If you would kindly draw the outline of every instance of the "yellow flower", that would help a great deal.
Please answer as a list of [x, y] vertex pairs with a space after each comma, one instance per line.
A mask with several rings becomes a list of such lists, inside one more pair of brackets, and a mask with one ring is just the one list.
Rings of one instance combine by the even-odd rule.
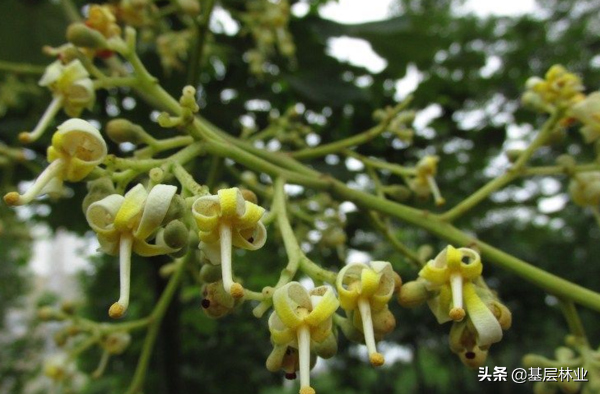
[[440, 324], [450, 320], [461, 321], [467, 315], [476, 333], [478, 347], [485, 347], [501, 340], [503, 334], [501, 325], [494, 313], [482, 299], [482, 294], [490, 304], [492, 300], [489, 290], [475, 285], [473, 281], [480, 277], [483, 268], [479, 254], [472, 249], [464, 248], [456, 249], [450, 245], [438, 255], [434, 260], [430, 260], [418, 275], [423, 279], [428, 290], [438, 292], [437, 296], [428, 301], [430, 308]]
[[[110, 195], [90, 205], [86, 213], [86, 217], [90, 226], [97, 234], [101, 249], [105, 252], [112, 255], [120, 255], [120, 296], [118, 301], [112, 305], [109, 311], [109, 315], [114, 318], [121, 317], [127, 310], [129, 303], [131, 258], [132, 251], [141, 256], [154, 256], [177, 252], [181, 247], [174, 248], [165, 241], [163, 223], [176, 192], [176, 186], [158, 184], [148, 193], [142, 184], [138, 184], [123, 196], [116, 194]], [[155, 244], [148, 244], [147, 239], [155, 238]]]
[[582, 93], [584, 87], [580, 78], [560, 65], [554, 65], [547, 72], [544, 79], [537, 77], [530, 78], [526, 83], [527, 90], [523, 96], [523, 100], [524, 104], [530, 105], [537, 109], [547, 112], [551, 112], [560, 107], [570, 107], [583, 99], [584, 95]]
[[600, 92], [594, 92], [581, 101], [571, 107], [571, 115], [582, 123], [583, 123], [583, 127], [580, 130], [586, 143], [594, 142], [600, 138]]
[[53, 100], [32, 132], [24, 132], [19, 134], [19, 140], [23, 143], [30, 143], [40, 138], [45, 131], [48, 125], [54, 118], [58, 111], [63, 108], [66, 114], [71, 117], [78, 117], [85, 108], [91, 109], [95, 101], [95, 89], [87, 71], [79, 60], [74, 60], [64, 66], [60, 61], [54, 62], [47, 67], [39, 82], [40, 86], [49, 88], [53, 94]]
[[39, 176], [25, 194], [20, 195], [16, 192], [10, 192], [3, 197], [7, 205], [20, 205], [27, 204], [39, 195], [61, 189], [64, 180], [75, 182], [82, 180], [97, 166], [103, 161], [107, 153], [107, 147], [99, 131], [86, 121], [79, 119], [71, 119], [59, 126], [52, 139], [52, 145], [48, 148], [47, 157], [50, 164]]
[[117, 25], [115, 16], [112, 7], [108, 5], [104, 5], [92, 4], [89, 9], [88, 17], [86, 21], [86, 25], [91, 28], [100, 32], [104, 37], [109, 38], [120, 35], [121, 31], [120, 27]]
[[217, 195], [199, 197], [192, 206], [192, 212], [199, 229], [200, 246], [210, 262], [216, 265], [220, 264], [222, 269], [222, 277], [224, 288], [235, 298], [243, 297], [243, 287], [233, 281], [232, 266], [232, 246], [248, 250], [256, 250], [262, 247], [266, 241], [266, 229], [260, 220], [265, 211], [262, 207], [245, 200], [239, 188], [221, 189]]
[[378, 321], [382, 320], [387, 323], [385, 328], [388, 332], [395, 327], [395, 321], [388, 308], [388, 303], [392, 297], [397, 286], [394, 272], [389, 262], [375, 261], [368, 264], [358, 263], [350, 264], [343, 268], [337, 276], [336, 285], [339, 294], [341, 307], [354, 318], [358, 329], [363, 332], [371, 363], [375, 366], [381, 366], [385, 362], [382, 354], [377, 352], [374, 324], [374, 318]]
[[409, 181], [409, 187], [418, 197], [426, 199], [431, 194], [433, 195], [436, 205], [442, 205], [445, 203], [445, 199], [441, 195], [439, 189], [435, 180], [435, 176], [437, 172], [437, 167], [439, 160], [439, 156], [425, 156], [417, 163], [416, 170], [416, 176]]
[[298, 363], [300, 374], [300, 394], [315, 394], [310, 384], [311, 349], [318, 353], [317, 345], [336, 340], [332, 330], [333, 326], [332, 317], [339, 306], [339, 302], [336, 297], [332, 288], [327, 286], [320, 286], [308, 292], [299, 282], [290, 282], [275, 291], [273, 298], [274, 310], [269, 319], [269, 329], [271, 333], [271, 340], [276, 348], [276, 353], [273, 358], [282, 362], [276, 362], [272, 360], [268, 366], [270, 370], [274, 369], [273, 365], [281, 367], [283, 360], [283, 355], [288, 347], [298, 350]]

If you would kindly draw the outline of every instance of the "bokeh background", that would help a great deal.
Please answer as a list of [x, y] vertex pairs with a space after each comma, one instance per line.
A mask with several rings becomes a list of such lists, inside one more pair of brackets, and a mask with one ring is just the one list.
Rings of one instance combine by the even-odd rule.
[[[392, 0], [363, 1], [293, 1], [290, 29], [297, 49], [295, 62], [280, 56], [270, 59], [270, 68], [260, 79], [250, 73], [244, 54], [254, 45], [235, 15], [245, 10], [245, 1], [223, 0], [218, 3], [199, 86], [201, 111], [209, 120], [236, 135], [251, 123], [263, 129], [271, 117], [295, 105], [312, 129], [311, 141], [329, 142], [371, 127], [373, 111], [414, 94], [413, 108], [421, 110], [416, 119], [414, 144], [407, 146], [389, 134], [360, 148], [359, 152], [410, 166], [427, 153], [440, 155], [439, 185], [450, 207], [508, 167], [503, 151], [525, 147], [544, 117], [522, 109], [519, 102], [525, 81], [558, 63], [581, 75], [589, 92], [600, 87], [600, 17], [597, 0], [484, 1]], [[78, 313], [100, 321], [107, 321], [106, 310], [118, 292], [118, 265], [115, 259], [99, 254], [80, 207], [85, 185], [71, 185], [73, 197], [54, 202], [42, 201], [30, 207], [13, 210], [0, 204], [0, 394], [49, 392], [49, 380], [39, 373], [42, 360], [57, 350], [53, 337], [60, 325], [39, 323], [35, 318], [36, 307], [70, 300], [78, 304]], [[146, 393], [293, 393], [296, 387], [263, 367], [270, 349], [266, 319], [254, 319], [249, 304], [217, 322], [206, 317], [200, 308], [201, 290], [189, 277], [164, 320], [148, 377]], [[537, 177], [520, 181], [498, 192], [457, 223], [484, 240], [539, 267], [598, 291], [600, 231], [592, 216], [569, 201], [566, 178]], [[367, 364], [364, 349], [341, 338], [339, 355], [328, 362], [319, 361], [312, 375], [318, 393], [442, 393], [459, 392], [519, 393], [532, 391], [532, 384], [483, 383], [447, 349], [449, 325], [439, 326], [426, 307], [409, 310], [393, 305], [398, 327], [382, 345], [389, 363], [376, 371]], [[568, 332], [555, 299], [509, 273], [487, 264], [484, 276], [513, 312], [513, 328], [491, 349], [487, 366], [519, 367], [523, 354], [533, 352], [551, 357]], [[40, 52], [43, 45], [62, 45], [69, 19], [57, 0], [1, 0], [0, 5], [0, 61], [26, 62], [43, 67], [51, 61]], [[312, 229], [306, 241], [311, 259], [327, 267], [340, 267], [345, 261], [390, 260], [406, 282], [417, 275], [408, 262], [376, 234], [361, 214], [346, 205], [344, 212], [348, 245], [343, 257], [325, 241], [327, 228]], [[0, 142], [16, 146], [17, 132], [32, 128], [50, 100], [50, 93], [35, 85], [39, 75], [0, 72]], [[287, 260], [277, 234], [271, 230], [266, 248], [236, 258], [236, 271], [252, 289], [272, 284]], [[151, 126], [157, 114], [125, 90], [100, 91], [95, 109], [82, 116], [101, 125], [117, 115]], [[167, 282], [157, 273], [165, 259], [134, 259], [131, 318], [146, 316]], [[127, 353], [113, 359], [104, 377], [82, 384], [81, 393], [121, 393], [128, 385], [140, 350], [142, 333], [137, 332]], [[552, 165], [559, 154], [568, 153], [585, 162], [594, 159], [593, 149], [583, 145], [577, 130], [569, 130], [551, 146], [545, 147], [532, 160], [537, 165]], [[34, 178], [32, 171], [43, 166], [47, 136], [27, 149], [32, 164], [0, 169], [0, 194]], [[355, 161], [333, 156], [312, 163], [318, 168], [359, 187], [369, 188], [369, 182]], [[186, 72], [165, 73], [151, 41], [142, 47], [144, 62], [173, 95], [186, 83]], [[446, 244], [418, 229], [396, 223], [397, 236], [414, 248], [427, 243], [439, 251]], [[599, 343], [598, 314], [580, 310], [592, 344]], [[80, 358], [78, 368], [86, 373], [95, 370], [100, 354], [93, 351]], [[210, 159], [196, 165], [197, 180], [205, 181]], [[308, 190], [289, 197], [300, 203], [317, 197]], [[435, 210], [432, 203], [410, 201], [419, 207]], [[385, 181], [398, 184], [400, 180], [384, 174]], [[236, 183], [225, 171], [221, 181]], [[173, 19], [171, 29], [181, 28]], [[87, 2], [75, 1], [78, 8]]]

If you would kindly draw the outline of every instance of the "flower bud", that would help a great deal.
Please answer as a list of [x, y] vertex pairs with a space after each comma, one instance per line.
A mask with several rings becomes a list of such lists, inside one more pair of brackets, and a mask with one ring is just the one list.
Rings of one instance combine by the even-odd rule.
[[373, 326], [374, 333], [377, 340], [381, 340], [385, 335], [393, 331], [396, 325], [396, 321], [394, 316], [388, 308], [384, 308], [386, 309], [376, 312], [374, 312], [372, 316]]
[[204, 264], [200, 270], [199, 276], [202, 281], [206, 283], [210, 283], [215, 282], [221, 279], [221, 271], [220, 267], [210, 264]]
[[127, 332], [115, 332], [108, 335], [103, 341], [101, 345], [109, 354], [115, 355], [122, 354], [126, 349], [129, 345], [131, 341], [131, 335]]
[[408, 308], [412, 308], [420, 305], [427, 301], [431, 295], [431, 294], [427, 289], [424, 281], [420, 280], [417, 280], [406, 283], [402, 286], [398, 295], [398, 301], [401, 306]]
[[183, 11], [185, 13], [191, 16], [197, 16], [200, 12], [201, 7], [200, 6], [200, 2], [197, 0], [178, 0], [179, 5]]
[[108, 44], [105, 37], [98, 31], [90, 28], [83, 23], [73, 23], [68, 27], [66, 36], [68, 41], [78, 47], [99, 49], [107, 48]]
[[323, 233], [321, 241], [322, 245], [326, 247], [335, 247], [343, 245], [346, 243], [347, 237], [345, 232], [342, 228], [336, 227], [329, 227]]
[[511, 149], [507, 151], [506, 150], [505, 154], [510, 163], [516, 163], [516, 162], [522, 153], [524, 151], [521, 149]]
[[187, 206], [182, 196], [176, 193], [172, 199], [162, 224], [165, 225], [169, 223], [174, 220], [182, 218], [187, 210]]
[[338, 348], [337, 339], [335, 334], [331, 333], [325, 340], [319, 343], [317, 342], [313, 342], [311, 347], [314, 352], [320, 357], [327, 359], [331, 358], [336, 355]]
[[82, 208], [83, 212], [86, 212], [90, 205], [96, 202], [101, 200], [110, 195], [115, 193], [115, 189], [112, 180], [108, 177], [103, 177], [87, 183], [88, 192], [84, 198], [82, 202]]
[[131, 122], [125, 119], [120, 118], [109, 121], [106, 127], [106, 132], [108, 136], [112, 141], [116, 143], [120, 143], [129, 142], [133, 144], [140, 144], [143, 140], [142, 135], [145, 133], [142, 127]]
[[401, 185], [392, 185], [384, 189], [385, 193], [393, 199], [399, 202], [403, 202], [407, 201], [410, 197], [412, 193], [410, 189], [405, 186]]
[[45, 321], [57, 320], [57, 316], [56, 311], [54, 308], [48, 306], [44, 306], [44, 307], [39, 308], [37, 312], [38, 319]]
[[493, 301], [491, 304], [491, 308], [494, 315], [498, 321], [500, 325], [503, 330], [507, 330], [511, 327], [512, 323], [512, 314], [506, 306], [501, 303], [497, 301]]
[[164, 240], [169, 247], [173, 249], [179, 249], [187, 245], [189, 232], [186, 226], [179, 220], [172, 220], [165, 228], [164, 235]]
[[61, 381], [68, 377], [69, 373], [69, 369], [67, 357], [63, 354], [52, 356], [45, 361], [43, 370], [45, 375], [53, 380], [57, 381]]
[[256, 204], [258, 203], [258, 199], [255, 193], [250, 190], [246, 189], [240, 189], [240, 190], [245, 201], [248, 201], [254, 204]]
[[361, 331], [358, 330], [353, 322], [354, 320], [353, 316], [356, 311], [351, 311], [347, 313], [349, 318], [345, 319], [336, 320], [336, 322], [342, 331], [345, 337], [350, 341], [360, 343], [364, 342], [364, 336]]
[[75, 303], [72, 301], [65, 301], [61, 303], [60, 307], [61, 311], [67, 314], [72, 315], [75, 311]]

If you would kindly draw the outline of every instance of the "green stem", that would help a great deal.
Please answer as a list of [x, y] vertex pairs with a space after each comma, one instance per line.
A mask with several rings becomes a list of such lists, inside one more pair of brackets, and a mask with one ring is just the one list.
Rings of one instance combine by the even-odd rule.
[[374, 226], [379, 232], [385, 236], [395, 249], [408, 259], [416, 268], [420, 269], [423, 265], [423, 263], [419, 257], [417, 253], [411, 250], [398, 239], [388, 225], [374, 212], [370, 210], [369, 215]]
[[150, 317], [151, 321], [150, 326], [143, 344], [142, 350], [133, 379], [127, 391], [127, 394], [135, 394], [142, 391], [145, 378], [149, 363], [160, 328], [162, 320], [180, 284], [183, 274], [185, 265], [185, 259], [192, 255], [188, 254], [187, 256], [177, 262], [178, 266], [169, 281], [157, 304]]
[[291, 156], [297, 159], [303, 160], [316, 158], [339, 152], [347, 148], [364, 144], [372, 140], [380, 135], [387, 130], [389, 125], [393, 118], [411, 102], [411, 97], [396, 106], [393, 110], [389, 112], [385, 119], [378, 125], [351, 137], [314, 147], [304, 149], [291, 153]]
[[187, 80], [189, 85], [195, 87], [198, 85], [200, 73], [199, 71], [203, 56], [206, 44], [206, 38], [208, 34], [208, 29], [211, 15], [215, 4], [215, 0], [207, 0], [202, 2], [202, 14], [195, 27], [195, 38], [192, 46], [189, 63], [188, 75]]
[[207, 186], [203, 186], [197, 183], [194, 179], [192, 175], [179, 163], [175, 162], [172, 168], [173, 173], [182, 186], [187, 189], [195, 196], [201, 196], [210, 194], [210, 190]]
[[17, 74], [42, 75], [45, 71], [46, 67], [45, 66], [41, 66], [25, 63], [19, 63], [4, 61], [0, 61], [0, 71], [12, 73]]
[[72, 22], [78, 22], [82, 20], [82, 18], [77, 8], [74, 4], [72, 0], [60, 0], [60, 2], [66, 15], [71, 21]]
[[581, 320], [577, 311], [575, 304], [571, 301], [559, 298], [559, 305], [567, 323], [571, 333], [582, 340], [587, 344], [588, 342], [586, 333]]
[[342, 152], [346, 155], [357, 159], [364, 163], [366, 166], [380, 169], [384, 169], [390, 171], [391, 173], [404, 178], [408, 176], [416, 176], [416, 169], [403, 166], [387, 162], [366, 157], [355, 152], [349, 150], [345, 150]]
[[548, 137], [563, 116], [563, 111], [556, 111], [546, 122], [540, 132], [529, 146], [522, 152], [514, 165], [506, 173], [499, 177], [492, 180], [453, 208], [444, 213], [441, 217], [444, 220], [451, 222], [457, 219], [478, 204], [487, 198], [491, 194], [511, 182], [520, 175], [526, 163], [537, 150], [540, 147], [545, 143]]

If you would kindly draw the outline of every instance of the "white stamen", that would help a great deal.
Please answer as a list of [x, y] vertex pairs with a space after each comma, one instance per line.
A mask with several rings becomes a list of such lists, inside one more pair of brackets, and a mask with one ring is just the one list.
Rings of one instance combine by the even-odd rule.
[[49, 164], [44, 170], [38, 177], [35, 181], [33, 185], [22, 195], [20, 195], [17, 203], [12, 205], [22, 205], [26, 204], [30, 202], [37, 197], [45, 186], [62, 170], [64, 165], [64, 160], [58, 159]]
[[225, 290], [229, 293], [231, 293], [231, 288], [234, 283], [232, 276], [232, 236], [231, 229], [229, 224], [221, 224], [219, 228], [220, 235], [221, 257], [221, 264], [223, 285]]
[[370, 305], [368, 299], [361, 297], [358, 300], [358, 305], [361, 316], [363, 326], [363, 330], [365, 341], [370, 358], [372, 363], [375, 364], [374, 359], [378, 360], [383, 357], [377, 352], [376, 343], [374, 336], [373, 324]]
[[131, 261], [131, 256], [133, 241], [133, 236], [129, 233], [123, 233], [120, 238], [120, 248], [119, 252], [120, 260], [120, 296], [117, 302], [111, 306], [109, 313], [112, 317], [121, 317], [127, 309], [129, 304], [130, 292]]
[[460, 273], [452, 273], [450, 276], [450, 281], [452, 293], [453, 303], [453, 308], [459, 308], [463, 309], [463, 296], [462, 291], [463, 283], [463, 279]]
[[435, 201], [436, 205], [441, 205], [445, 204], [445, 200], [441, 195], [441, 193], [433, 176], [427, 176], [427, 181], [431, 190], [433, 196]]
[[302, 324], [297, 330], [297, 337], [299, 356], [299, 361], [300, 383], [301, 388], [310, 388], [310, 329], [306, 324]]
[[33, 131], [28, 133], [27, 134], [27, 142], [31, 142], [35, 141], [41, 137], [44, 133], [49, 124], [54, 118], [62, 106], [63, 100], [63, 96], [59, 95], [54, 97], [54, 98], [46, 110]]

